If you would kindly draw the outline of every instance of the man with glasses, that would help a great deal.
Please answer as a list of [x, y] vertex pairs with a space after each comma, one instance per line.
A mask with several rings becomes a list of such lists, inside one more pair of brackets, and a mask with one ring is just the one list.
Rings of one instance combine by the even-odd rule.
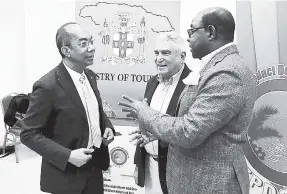
[[32, 93], [30, 97], [30, 104], [22, 125], [21, 141], [30, 148], [42, 156], [41, 181], [41, 191], [57, 194], [103, 194], [103, 179], [102, 170], [108, 169], [110, 160], [107, 146], [114, 138], [114, 128], [104, 112], [99, 92], [97, 86], [96, 77], [95, 73], [85, 67], [93, 64], [95, 50], [93, 37], [83, 29], [76, 23], [67, 23], [59, 28], [56, 35], [56, 41], [58, 49], [62, 57], [62, 62], [34, 84]]
[[137, 118], [142, 135], [137, 137], [139, 144], [144, 144], [150, 141], [146, 136], [154, 137], [163, 141], [169, 142], [167, 166], [167, 186], [169, 194], [232, 194], [249, 194], [249, 178], [247, 165], [241, 145], [246, 142], [246, 133], [252, 117], [252, 111], [256, 97], [256, 81], [252, 72], [240, 56], [236, 46], [233, 42], [234, 38], [235, 24], [234, 19], [230, 12], [223, 8], [209, 8], [198, 13], [191, 23], [191, 27], [188, 31], [188, 41], [193, 57], [201, 60], [203, 67], [197, 76], [193, 71], [184, 81], [186, 85], [179, 99], [176, 116], [163, 114], [150, 108], [143, 102], [124, 96], [127, 101], [119, 104], [125, 107], [124, 111], [129, 112], [131, 117]]

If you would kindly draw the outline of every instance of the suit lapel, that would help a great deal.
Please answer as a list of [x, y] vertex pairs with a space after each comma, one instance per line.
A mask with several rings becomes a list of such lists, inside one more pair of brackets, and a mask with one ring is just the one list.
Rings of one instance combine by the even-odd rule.
[[153, 79], [155, 80], [151, 81], [149, 87], [147, 87], [147, 90], [145, 94], [145, 98], [147, 98], [147, 102], [149, 106], [151, 101], [151, 100], [154, 93], [159, 83], [157, 79]]
[[57, 75], [57, 79], [60, 84], [67, 93], [67, 97], [71, 99], [74, 103], [78, 111], [77, 112], [87, 120], [85, 109], [82, 102], [77, 90], [72, 79], [69, 74], [63, 63], [61, 62], [59, 66], [58, 65]]
[[[146, 151], [144, 147], [140, 148], [141, 147], [137, 146], [137, 150], [141, 153], [139, 154], [135, 154], [136, 157], [140, 157], [136, 159], [141, 162], [137, 162], [137, 164], [139, 168], [138, 176], [138, 180], [139, 184], [144, 185], [145, 177], [145, 163]], [[152, 77], [148, 83], [148, 84], [145, 91], [144, 98], [148, 99], [147, 100], [148, 105], [150, 105], [151, 100], [154, 93], [159, 83], [159, 81], [155, 78], [157, 77]]]
[[185, 64], [183, 71], [181, 75], [178, 83], [172, 97], [167, 110], [166, 113], [172, 116], [175, 116], [176, 110], [175, 112], [178, 103], [179, 97], [181, 94], [186, 85], [184, 84], [182, 80], [187, 77], [190, 72], [190, 70]]

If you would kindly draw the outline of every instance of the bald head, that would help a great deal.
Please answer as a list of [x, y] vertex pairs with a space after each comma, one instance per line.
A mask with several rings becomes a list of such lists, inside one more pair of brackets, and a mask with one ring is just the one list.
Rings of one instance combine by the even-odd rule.
[[203, 10], [196, 15], [193, 19], [190, 26], [191, 27], [188, 31], [188, 40], [190, 49], [194, 58], [203, 59], [201, 58], [217, 49], [229, 43], [234, 41], [235, 22], [233, 17], [231, 13], [227, 10], [223, 8], [217, 7], [212, 7]]
[[234, 19], [232, 15], [227, 9], [219, 7], [212, 7], [203, 10], [196, 16], [201, 18], [201, 22], [203, 26], [207, 26], [212, 25], [216, 28], [217, 32], [219, 38], [223, 39], [226, 41], [232, 42], [234, 39], [235, 23]]
[[74, 22], [70, 22], [61, 26], [57, 31], [56, 37], [56, 41], [57, 47], [62, 57], [64, 57], [66, 56], [62, 53], [61, 48], [64, 46], [70, 46], [71, 40], [73, 36], [69, 31], [70, 28], [73, 28], [73, 26], [78, 26], [80, 25]]

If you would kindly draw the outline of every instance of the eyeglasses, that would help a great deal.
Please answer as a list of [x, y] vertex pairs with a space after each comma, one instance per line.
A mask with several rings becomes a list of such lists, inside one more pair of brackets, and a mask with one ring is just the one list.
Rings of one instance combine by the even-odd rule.
[[217, 30], [220, 28], [218, 26], [212, 25], [206, 25], [204, 26], [200, 26], [202, 27], [188, 29], [187, 31], [189, 38], [194, 34], [197, 30], [205, 28], [209, 28], [212, 27], [212, 28]]
[[192, 28], [187, 30], [187, 31], [189, 38], [198, 30], [201, 29], [206, 28], [206, 26], [200, 26], [202, 27]]
[[86, 48], [90, 46], [88, 45], [94, 45], [95, 40], [96, 39], [92, 38], [89, 40], [85, 40], [79, 41], [81, 42], [77, 45], [80, 46], [82, 48]]
[[[84, 49], [91, 49], [93, 46], [93, 49], [95, 44], [95, 40], [92, 36], [90, 39], [82, 38], [78, 39], [80, 40], [76, 39], [74, 40], [76, 41], [69, 41], [71, 42], [62, 46], [64, 47], [68, 47], [72, 46]], [[89, 46], [91, 45], [92, 47]]]

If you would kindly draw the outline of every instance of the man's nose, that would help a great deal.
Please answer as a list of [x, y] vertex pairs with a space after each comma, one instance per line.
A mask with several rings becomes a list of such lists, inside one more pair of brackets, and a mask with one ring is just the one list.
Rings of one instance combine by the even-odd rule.
[[190, 37], [188, 37], [187, 40], [187, 42], [190, 42]]
[[156, 61], [159, 63], [163, 62], [164, 60], [162, 57], [158, 56], [157, 55]]
[[93, 44], [89, 44], [88, 49], [87, 48], [88, 52], [96, 51], [95, 50], [95, 46]]

